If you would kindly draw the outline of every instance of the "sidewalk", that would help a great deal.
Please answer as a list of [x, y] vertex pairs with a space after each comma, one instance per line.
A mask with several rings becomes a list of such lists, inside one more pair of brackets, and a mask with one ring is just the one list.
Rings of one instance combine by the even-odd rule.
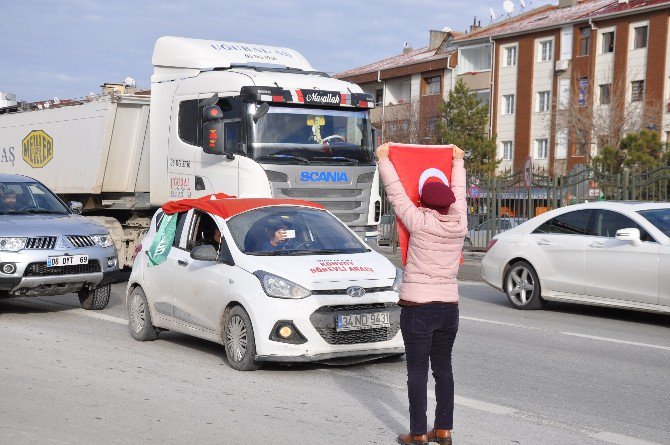
[[[464, 262], [461, 266], [458, 276], [458, 280], [469, 281], [483, 281], [481, 277], [481, 260], [484, 254], [481, 252], [463, 252], [464, 258]], [[394, 256], [391, 246], [379, 246], [375, 247], [371, 246], [377, 251], [385, 256], [396, 266], [402, 268], [402, 263], [399, 248]]]

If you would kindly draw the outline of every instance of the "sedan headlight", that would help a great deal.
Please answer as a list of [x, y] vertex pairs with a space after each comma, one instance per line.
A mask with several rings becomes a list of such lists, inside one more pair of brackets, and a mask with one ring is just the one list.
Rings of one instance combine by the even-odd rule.
[[310, 295], [311, 291], [299, 285], [281, 277], [262, 271], [258, 271], [253, 274], [258, 277], [265, 292], [268, 296], [277, 298], [298, 299], [304, 298]]
[[96, 245], [100, 247], [109, 247], [114, 246], [114, 242], [111, 236], [112, 235], [105, 234], [103, 235], [91, 235], [91, 238]]
[[403, 274], [403, 270], [399, 268], [396, 267], [396, 276], [394, 282], [392, 286], [392, 291], [398, 292], [399, 293], [402, 282]]
[[28, 238], [12, 237], [0, 237], [0, 251], [10, 251], [15, 252], [24, 249]]

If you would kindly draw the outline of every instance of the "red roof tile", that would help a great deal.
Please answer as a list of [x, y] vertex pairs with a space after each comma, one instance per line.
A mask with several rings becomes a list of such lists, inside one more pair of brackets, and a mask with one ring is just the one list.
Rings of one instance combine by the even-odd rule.
[[426, 46], [406, 53], [391, 57], [360, 67], [356, 68], [336, 74], [334, 77], [339, 78], [346, 78], [392, 68], [417, 64], [429, 61], [443, 59], [447, 58], [451, 51], [445, 52], [440, 51], [440, 47], [430, 49]]

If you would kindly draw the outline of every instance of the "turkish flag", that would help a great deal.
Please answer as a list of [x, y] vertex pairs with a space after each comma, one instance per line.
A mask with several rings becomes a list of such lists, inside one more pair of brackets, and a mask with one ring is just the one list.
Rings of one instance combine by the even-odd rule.
[[[413, 203], [420, 207], [420, 191], [427, 182], [440, 181], [450, 186], [453, 156], [452, 145], [423, 145], [401, 144], [390, 144], [389, 158], [394, 167], [407, 194]], [[401, 249], [403, 266], [406, 264], [409, 233], [400, 220], [397, 221], [399, 245]]]

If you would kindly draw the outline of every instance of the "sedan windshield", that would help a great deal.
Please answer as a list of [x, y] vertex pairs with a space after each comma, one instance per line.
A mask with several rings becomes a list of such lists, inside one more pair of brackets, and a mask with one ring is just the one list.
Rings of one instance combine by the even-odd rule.
[[663, 233], [670, 238], [670, 208], [665, 208], [663, 209], [655, 209], [651, 210], [639, 211], [638, 213], [650, 222]]
[[268, 113], [259, 119], [253, 127], [253, 134], [251, 146], [254, 158], [261, 162], [299, 164], [319, 163], [356, 165], [363, 164], [369, 165], [373, 163], [371, 129], [366, 111], [349, 111], [322, 109], [312, 109], [285, 107], [270, 107]]
[[275, 256], [304, 255], [320, 255], [350, 253], [360, 253], [368, 251], [367, 247], [363, 244], [338, 220], [330, 214], [322, 210], [291, 206], [275, 206], [257, 209], [240, 214], [231, 218], [227, 223], [237, 247], [245, 254]]
[[68, 214], [69, 210], [65, 207], [59, 199], [51, 193], [48, 189], [38, 182], [0, 182], [0, 214]]

